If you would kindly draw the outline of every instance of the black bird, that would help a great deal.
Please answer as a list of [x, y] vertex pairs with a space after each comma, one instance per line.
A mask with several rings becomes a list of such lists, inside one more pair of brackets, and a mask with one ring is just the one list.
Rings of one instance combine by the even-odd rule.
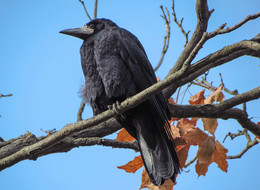
[[[119, 27], [113, 22], [107, 19], [95, 19], [80, 28], [70, 29], [61, 31], [61, 33], [73, 36], [84, 40], [80, 50], [82, 67], [85, 78], [85, 85], [83, 89], [83, 97], [91, 106], [95, 115], [107, 110], [109, 106], [117, 102], [121, 102], [127, 98], [136, 94], [157, 82], [155, 74], [143, 47], [137, 38], [127, 30]], [[175, 179], [175, 175], [179, 173], [179, 163], [169, 123], [170, 115], [166, 100], [161, 92], [160, 92], [134, 108], [118, 116], [117, 119], [133, 137], [137, 140], [146, 170], [153, 184], [157, 185], [162, 185], [166, 179], [171, 179], [174, 183]]]

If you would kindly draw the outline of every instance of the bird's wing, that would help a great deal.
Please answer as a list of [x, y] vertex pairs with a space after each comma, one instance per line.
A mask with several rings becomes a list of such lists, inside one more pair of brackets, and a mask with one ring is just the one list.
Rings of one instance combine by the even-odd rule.
[[[125, 30], [122, 29], [118, 31], [119, 35], [118, 35], [121, 42], [120, 54], [122, 59], [123, 59], [124, 63], [128, 65], [129, 69], [133, 76], [134, 80], [139, 92], [151, 86], [157, 82], [157, 80], [153, 69], [148, 59], [144, 49], [143, 47], [137, 38], [129, 32]], [[168, 108], [167, 103], [161, 92], [149, 99], [150, 105], [148, 106], [152, 106], [156, 111], [163, 112], [161, 111], [165, 112], [166, 116], [161, 116], [164, 120], [166, 119], [170, 119], [170, 114]]]
[[[157, 82], [155, 74], [153, 69], [141, 44], [136, 37], [132, 35], [132, 34], [125, 30], [122, 29], [118, 31], [118, 37], [121, 41], [120, 54], [124, 62], [128, 66], [129, 70], [133, 76], [135, 83], [138, 88], [138, 91], [141, 91], [152, 85]], [[178, 157], [176, 153], [171, 128], [168, 121], [166, 121], [170, 119], [170, 113], [167, 104], [166, 100], [161, 92], [160, 92], [150, 98], [146, 101], [144, 103], [149, 109], [152, 113], [155, 119], [161, 135], [165, 140], [166, 144], [168, 145], [175, 169], [173, 169], [175, 175], [179, 172], [179, 164]], [[159, 145], [158, 145], [160, 147], [164, 147]], [[172, 177], [174, 178], [174, 174]]]

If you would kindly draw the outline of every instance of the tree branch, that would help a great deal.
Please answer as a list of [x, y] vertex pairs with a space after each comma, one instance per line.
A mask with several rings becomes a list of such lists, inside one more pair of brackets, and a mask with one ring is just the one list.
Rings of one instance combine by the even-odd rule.
[[92, 19], [88, 13], [88, 12], [84, 3], [82, 0], [79, 0], [79, 1], [82, 5], [88, 18], [90, 19], [88, 20], [92, 20]]
[[13, 94], [9, 94], [5, 95], [4, 94], [0, 94], [0, 98], [4, 97], [8, 97], [13, 96]]
[[225, 28], [227, 29], [222, 29], [217, 32], [217, 34], [223, 34], [231, 32], [237, 29], [246, 23], [251, 20], [253, 20], [259, 17], [260, 17], [260, 12], [257, 13], [252, 15], [249, 15], [244, 19], [238, 23], [236, 24], [231, 27]]
[[207, 27], [208, 23], [208, 20], [210, 16], [211, 12], [208, 11], [208, 9], [207, 0], [197, 0], [196, 5], [197, 20], [197, 24], [194, 32], [190, 40], [181, 54], [178, 59], [174, 66], [169, 72], [167, 76], [167, 77], [173, 74], [179, 70], [183, 65], [183, 64], [185, 61], [189, 56], [192, 51], [198, 43], [202, 37], [203, 33], [206, 32]]
[[248, 143], [247, 144], [245, 148], [238, 154], [233, 156], [227, 156], [227, 159], [235, 159], [240, 158], [251, 148], [260, 142], [260, 140], [256, 138], [254, 140]]
[[77, 117], [77, 121], [81, 121], [82, 119], [82, 114], [84, 110], [85, 106], [85, 104], [82, 100], [80, 107], [78, 111]]
[[181, 21], [178, 21], [175, 10], [175, 5], [174, 0], [172, 0], [172, 11], [173, 19], [177, 26], [178, 26], [182, 33], [185, 37], [186, 40], [185, 43], [184, 47], [186, 47], [186, 45], [187, 45], [189, 41], [188, 36], [190, 32], [190, 30], [187, 32], [186, 33], [182, 25], [184, 18], [181, 19]]
[[[228, 62], [236, 58], [246, 55], [250, 55], [256, 57], [260, 57], [260, 34], [250, 40], [246, 40], [227, 46], [191, 65], [194, 58], [203, 45], [208, 39], [220, 34], [226, 33], [234, 30], [241, 26], [248, 21], [259, 17], [259, 13], [244, 20], [230, 28], [224, 29], [225, 25], [221, 25], [218, 29], [210, 33], [206, 32], [209, 16], [214, 11], [208, 11], [207, 0], [197, 0], [196, 8], [197, 18], [197, 26], [190, 40], [174, 66], [166, 78], [162, 81], [157, 83], [136, 95], [125, 100], [117, 110], [117, 114], [114, 110], [108, 110], [94, 117], [87, 120], [81, 120], [82, 109], [79, 111], [77, 123], [69, 124], [54, 134], [37, 138], [33, 135], [29, 133], [21, 137], [0, 143], [0, 171], [21, 161], [27, 159], [36, 159], [41, 156], [57, 152], [66, 152], [75, 147], [84, 146], [100, 145], [121, 148], [126, 148], [138, 150], [136, 142], [120, 142], [108, 139], [101, 138], [122, 128], [114, 119], [110, 119], [132, 108], [133, 108], [153, 95], [164, 89], [164, 93], [167, 98], [179, 87], [192, 81], [210, 69]], [[243, 128], [247, 129], [256, 135], [260, 136], [260, 127], [249, 119], [246, 112], [233, 107], [245, 102], [259, 98], [260, 94], [260, 86], [248, 92], [239, 95], [216, 105], [192, 105], [188, 106], [174, 105], [170, 105], [171, 112], [172, 116], [181, 118], [190, 117], [218, 118], [227, 119], [233, 118], [237, 120]], [[79, 1], [84, 5], [83, 1]]]
[[[191, 66], [186, 65], [179, 70], [174, 74], [148, 88], [134, 96], [127, 99], [121, 104], [122, 106], [118, 109], [118, 113], [121, 114], [127, 110], [132, 108], [144, 101], [151, 96], [157, 93], [170, 85], [175, 84], [176, 89], [180, 84], [196, 78], [210, 68], [209, 66], [214, 67], [220, 64], [221, 59], [217, 59], [221, 55], [223, 56], [221, 52], [225, 50], [220, 51], [220, 53], [218, 52], [213, 55], [210, 55], [208, 59], [206, 64], [204, 59], [200, 62]], [[67, 125], [62, 129], [49, 137], [38, 142], [32, 145], [28, 146], [9, 156], [0, 160], [0, 171], [22, 160], [31, 158], [31, 154], [38, 154], [41, 152], [57, 143], [65, 137], [70, 135], [75, 132], [90, 128], [91, 127], [107, 120], [117, 115], [114, 110], [108, 110], [90, 119], [84, 121], [80, 121], [76, 123]], [[247, 126], [248, 130], [249, 130], [256, 134], [260, 134], [258, 130], [257, 133], [255, 127], [250, 120], [240, 119], [239, 122], [242, 126]], [[233, 48], [228, 47], [228, 46], [222, 49], [228, 48], [236, 51], [242, 47], [242, 51], [244, 51], [252, 53], [252, 50], [246, 49], [243, 45], [243, 41], [236, 44], [240, 43], [240, 44], [237, 48], [235, 43], [235, 45], [229, 45]], [[224, 53], [225, 56], [227, 54], [233, 58], [232, 51], [229, 51]], [[212, 60], [212, 57], [216, 59], [216, 64], [213, 60], [213, 63], [208, 60]], [[227, 58], [221, 63], [223, 64], [231, 58]], [[242, 54], [238, 54], [239, 56]]]
[[[163, 91], [164, 95], [168, 98], [175, 92], [178, 87], [193, 81], [194, 80], [209, 70], [213, 68], [221, 65], [231, 61], [239, 57], [246, 55], [250, 55], [256, 57], [260, 57], [260, 34], [257, 35], [257, 36], [250, 40], [244, 40], [231, 45], [227, 46], [216, 52], [211, 54], [204, 58], [189, 66], [189, 62], [184, 63], [186, 69], [185, 72], [182, 77], [180, 77], [178, 81]], [[188, 62], [191, 58], [187, 58]]]
[[94, 19], [98, 18], [97, 17], [97, 10], [98, 4], [98, 0], [95, 0], [94, 11]]
[[[161, 10], [162, 10], [163, 16], [161, 16], [164, 20], [165, 21], [165, 25], [166, 35], [165, 34], [164, 39], [163, 46], [160, 59], [157, 65], [154, 69], [154, 71], [157, 71], [159, 67], [160, 67], [162, 63], [169, 46], [170, 34], [170, 16], [169, 12], [167, 8], [165, 8], [166, 12], [166, 14], [165, 14], [164, 10], [162, 6], [160, 6]], [[166, 15], [167, 14], [167, 17]]]

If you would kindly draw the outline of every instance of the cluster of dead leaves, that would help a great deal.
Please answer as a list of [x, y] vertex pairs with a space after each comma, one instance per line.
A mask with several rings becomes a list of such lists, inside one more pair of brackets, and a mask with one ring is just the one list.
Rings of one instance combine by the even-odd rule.
[[[196, 171], [198, 176], [207, 174], [208, 169], [209, 165], [215, 162], [221, 170], [227, 172], [228, 164], [226, 160], [226, 153], [229, 151], [221, 145], [215, 138], [214, 134], [217, 128], [218, 124], [217, 119], [205, 118], [194, 118], [190, 119], [184, 118], [181, 119], [177, 118], [172, 118], [170, 122], [177, 121], [176, 127], [174, 124], [171, 125], [173, 134], [174, 136], [181, 169], [185, 166], [190, 148], [190, 146], [198, 146], [197, 156], [197, 162], [195, 166]], [[204, 95], [205, 90], [203, 90], [193, 96], [191, 96], [189, 102], [191, 105], [196, 104], [211, 104], [216, 101], [217, 102], [221, 102], [224, 100], [224, 96], [222, 92], [222, 86], [221, 86], [206, 99]], [[172, 190], [175, 184], [171, 180], [167, 180], [163, 185], [158, 187], [153, 185], [150, 181], [147, 172], [143, 169], [142, 177], [142, 181], [140, 189], [147, 188], [150, 190]], [[133, 160], [124, 165], [117, 168], [123, 169], [127, 172], [134, 173], [143, 166], [143, 164], [141, 156], [136, 156]], [[117, 141], [131, 141], [136, 140], [129, 135], [125, 129], [122, 129], [117, 136]], [[202, 120], [204, 131], [196, 126], [199, 119], [203, 119]], [[169, 102], [175, 104], [173, 99], [169, 99]]]

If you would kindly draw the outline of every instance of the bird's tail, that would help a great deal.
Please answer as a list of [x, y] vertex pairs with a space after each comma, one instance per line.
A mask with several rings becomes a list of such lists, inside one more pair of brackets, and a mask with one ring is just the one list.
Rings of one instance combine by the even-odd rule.
[[[175, 183], [175, 176], [179, 171], [179, 163], [174, 144], [172, 137], [172, 135], [167, 132], [163, 126], [158, 126], [158, 122], [152, 117], [150, 113], [144, 112], [140, 113], [134, 120], [134, 124], [137, 130], [136, 133], [139, 146], [140, 150], [146, 170], [149, 176], [152, 183], [158, 186], [164, 183], [165, 180], [170, 179]], [[167, 119], [163, 125], [169, 125]]]

